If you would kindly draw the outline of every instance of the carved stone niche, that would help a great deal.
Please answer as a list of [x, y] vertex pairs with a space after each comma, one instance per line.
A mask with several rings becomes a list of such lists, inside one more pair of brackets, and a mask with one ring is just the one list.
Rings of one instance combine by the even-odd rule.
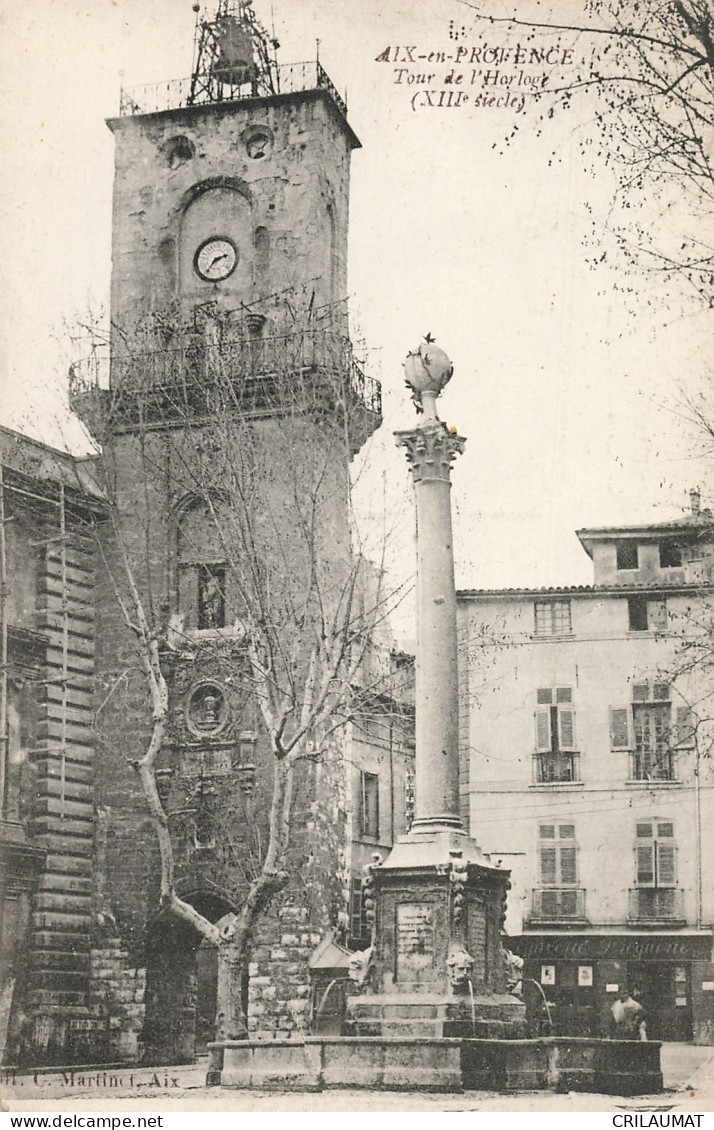
[[229, 721], [230, 711], [224, 690], [216, 681], [205, 679], [191, 687], [186, 697], [184, 712], [186, 726], [193, 736], [200, 739], [216, 738], [224, 731]]

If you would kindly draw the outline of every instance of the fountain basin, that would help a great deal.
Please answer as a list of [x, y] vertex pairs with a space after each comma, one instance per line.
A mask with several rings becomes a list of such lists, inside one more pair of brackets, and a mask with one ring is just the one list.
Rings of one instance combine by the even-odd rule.
[[207, 1081], [227, 1087], [304, 1091], [349, 1088], [434, 1091], [489, 1090], [509, 1092], [527, 1090], [575, 1091], [620, 1095], [652, 1094], [662, 1090], [660, 1043], [562, 1037], [513, 1040], [379, 1036], [347, 1037], [321, 1036], [290, 1040], [244, 1040], [210, 1044], [211, 1062]]

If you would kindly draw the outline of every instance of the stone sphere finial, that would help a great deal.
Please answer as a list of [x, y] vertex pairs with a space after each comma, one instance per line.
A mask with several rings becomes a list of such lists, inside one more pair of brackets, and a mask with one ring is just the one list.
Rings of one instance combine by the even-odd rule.
[[418, 412], [424, 411], [427, 415], [436, 416], [435, 401], [453, 375], [453, 364], [444, 350], [434, 344], [434, 339], [428, 333], [416, 351], [411, 351], [404, 362], [406, 383], [412, 392], [412, 397]]

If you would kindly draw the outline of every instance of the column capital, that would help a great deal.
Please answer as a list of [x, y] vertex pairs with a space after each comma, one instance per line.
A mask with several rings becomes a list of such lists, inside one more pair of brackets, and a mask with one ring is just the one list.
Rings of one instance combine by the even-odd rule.
[[408, 431], [394, 432], [397, 445], [405, 447], [408, 461], [415, 482], [426, 481], [450, 481], [451, 465], [456, 455], [463, 451], [466, 439], [450, 430], [443, 421], [434, 420]]

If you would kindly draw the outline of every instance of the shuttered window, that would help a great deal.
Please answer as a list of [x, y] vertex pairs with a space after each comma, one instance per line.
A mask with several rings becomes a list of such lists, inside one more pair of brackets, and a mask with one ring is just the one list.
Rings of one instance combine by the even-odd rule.
[[577, 751], [575, 713], [572, 703], [572, 687], [556, 687], [551, 688], [539, 688], [536, 693], [535, 728], [536, 752], [539, 756], [537, 762], [537, 780], [542, 783], [577, 780], [575, 755]]
[[611, 750], [631, 750], [631, 780], [676, 780], [675, 750], [691, 748], [695, 743], [696, 719], [687, 705], [679, 705], [673, 713], [669, 684], [660, 681], [642, 682], [632, 684], [632, 704], [628, 706], [614, 706], [609, 709]]
[[676, 883], [676, 845], [674, 841], [674, 832], [672, 822], [655, 821], [637, 822], [636, 829], [635, 861], [636, 865], [636, 886], [641, 887], [673, 887]]
[[360, 772], [360, 818], [362, 836], [372, 839], [378, 839], [379, 835], [379, 779], [377, 774], [366, 772]]
[[552, 824], [539, 826], [539, 846], [540, 880], [541, 886], [550, 887], [575, 886], [577, 882], [577, 846], [575, 842], [575, 829], [573, 824]]
[[667, 606], [664, 598], [650, 598], [639, 594], [628, 598], [628, 624], [629, 630], [634, 632], [657, 631], [665, 631], [667, 627]]

